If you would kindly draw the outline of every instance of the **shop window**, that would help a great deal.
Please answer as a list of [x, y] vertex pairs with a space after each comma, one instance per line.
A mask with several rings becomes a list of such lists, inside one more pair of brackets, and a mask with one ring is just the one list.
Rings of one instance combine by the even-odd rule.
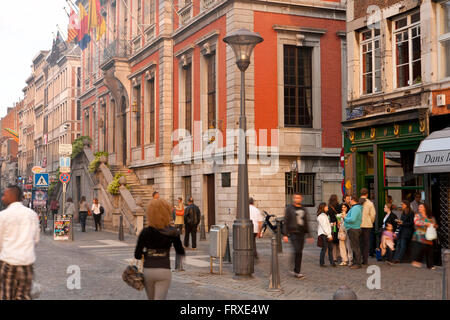
[[315, 178], [315, 173], [300, 173], [286, 172], [285, 175], [285, 188], [286, 204], [292, 204], [292, 195], [295, 193], [301, 193], [303, 197], [303, 201], [302, 205], [306, 207], [312, 207], [315, 205], [314, 200]]
[[379, 92], [381, 91], [381, 64], [380, 29], [371, 29], [373, 30], [368, 30], [361, 33], [361, 72], [362, 94], [369, 94]]
[[421, 40], [420, 17], [420, 13], [418, 12], [394, 21], [395, 62], [396, 84], [397, 88], [405, 87], [421, 83]]
[[413, 174], [415, 154], [415, 150], [403, 150], [399, 151], [383, 151], [383, 164], [384, 170], [383, 174], [384, 178], [384, 188], [389, 195], [392, 196], [394, 204], [399, 205], [403, 199], [413, 200], [415, 192], [421, 191], [423, 187], [423, 175], [417, 175]]
[[231, 187], [231, 173], [222, 173], [222, 186], [223, 188], [227, 187]]
[[285, 126], [296, 127], [312, 127], [312, 47], [299, 47], [292, 45], [284, 45], [284, 112]]

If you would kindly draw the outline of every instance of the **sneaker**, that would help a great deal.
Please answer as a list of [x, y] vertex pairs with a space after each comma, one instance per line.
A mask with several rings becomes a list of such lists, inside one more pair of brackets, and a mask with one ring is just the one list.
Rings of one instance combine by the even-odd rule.
[[336, 263], [331, 264], [332, 267], [336, 267], [337, 266]]
[[298, 275], [297, 273], [295, 277], [299, 279], [301, 279], [305, 277], [305, 275], [304, 275], [300, 273]]
[[421, 267], [421, 263], [416, 262], [412, 262], [411, 265], [416, 268], [420, 269]]
[[346, 262], [342, 262], [338, 265], [341, 266], [348, 266], [348, 263]]

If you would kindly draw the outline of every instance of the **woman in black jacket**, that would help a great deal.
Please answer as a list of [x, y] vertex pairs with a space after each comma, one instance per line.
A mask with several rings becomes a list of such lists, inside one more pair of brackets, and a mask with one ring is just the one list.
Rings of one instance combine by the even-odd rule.
[[340, 256], [339, 244], [338, 233], [338, 221], [336, 216], [341, 213], [341, 207], [338, 201], [338, 196], [334, 194], [330, 196], [328, 203], [328, 207], [329, 209], [327, 213], [328, 214], [331, 225], [332, 230], [333, 256], [334, 263], [336, 263], [338, 259], [338, 256]]
[[394, 258], [394, 263], [399, 263], [402, 259], [405, 253], [410, 242], [412, 236], [414, 232], [414, 214], [410, 207], [410, 202], [407, 200], [402, 200], [402, 212], [400, 220], [397, 220], [398, 225], [400, 228], [399, 232], [398, 237], [396, 252]]
[[148, 221], [149, 227], [143, 229], [139, 236], [135, 251], [135, 259], [141, 259], [144, 255], [144, 279], [147, 296], [149, 300], [165, 300], [171, 283], [170, 250], [171, 246], [174, 246], [177, 254], [186, 255], [181, 242], [179, 232], [175, 227], [169, 226], [170, 221], [171, 209], [170, 204], [166, 201], [162, 199], [153, 199], [150, 203], [146, 212]]

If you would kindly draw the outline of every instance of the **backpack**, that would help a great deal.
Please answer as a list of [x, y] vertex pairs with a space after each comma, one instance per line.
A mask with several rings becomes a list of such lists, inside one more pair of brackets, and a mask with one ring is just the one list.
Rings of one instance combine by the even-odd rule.
[[192, 225], [194, 220], [193, 217], [193, 207], [191, 206], [187, 206], [185, 210], [185, 214], [184, 219], [186, 224]]
[[200, 221], [199, 220], [198, 207], [197, 207], [193, 205], [192, 208], [193, 213], [192, 222], [193, 225], [198, 225]]
[[100, 208], [100, 214], [104, 214], [104, 210], [105, 211], [103, 207], [104, 206], [100, 206], [99, 210]]

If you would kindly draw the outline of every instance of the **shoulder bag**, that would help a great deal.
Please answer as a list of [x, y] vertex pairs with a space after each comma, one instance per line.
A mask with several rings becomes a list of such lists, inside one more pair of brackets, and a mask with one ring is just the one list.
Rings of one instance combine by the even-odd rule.
[[145, 288], [144, 281], [143, 269], [144, 261], [144, 255], [142, 255], [141, 264], [141, 268], [139, 268], [138, 263], [138, 259], [135, 264], [136, 265], [129, 265], [125, 270], [122, 275], [122, 278], [125, 283], [131, 287], [139, 291], [141, 291]]

